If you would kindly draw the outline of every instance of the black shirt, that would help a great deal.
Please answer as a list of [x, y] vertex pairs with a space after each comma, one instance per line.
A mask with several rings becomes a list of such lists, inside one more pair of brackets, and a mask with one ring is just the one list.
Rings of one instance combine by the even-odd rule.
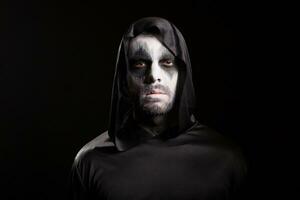
[[164, 140], [159, 137], [155, 137], [142, 141], [141, 143], [130, 148], [125, 151], [120, 151], [109, 139], [107, 132], [105, 132], [83, 147], [76, 157], [72, 168], [71, 191], [70, 195], [71, 199], [124, 200], [122, 199], [137, 200], [147, 199], [156, 200], [164, 199], [181, 200], [188, 200], [197, 199], [201, 200], [216, 199], [234, 199], [238, 193], [241, 185], [246, 173], [246, 165], [239, 149], [232, 143], [216, 132], [198, 123], [196, 123], [183, 133], [175, 137]]

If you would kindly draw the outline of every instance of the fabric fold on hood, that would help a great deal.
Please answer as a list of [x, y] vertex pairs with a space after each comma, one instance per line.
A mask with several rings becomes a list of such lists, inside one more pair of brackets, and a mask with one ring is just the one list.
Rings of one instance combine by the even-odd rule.
[[155, 37], [174, 55], [179, 69], [179, 74], [174, 104], [169, 114], [173, 121], [171, 127], [162, 136], [167, 139], [183, 133], [197, 122], [193, 114], [195, 107], [195, 95], [192, 78], [192, 68], [186, 43], [180, 31], [169, 21], [165, 19], [157, 17], [147, 17], [134, 22], [124, 34], [120, 43], [116, 62], [111, 101], [108, 134], [110, 139], [116, 146], [119, 151], [124, 151], [140, 142], [142, 140], [138, 136], [143, 135], [143, 129], [136, 125], [132, 116], [134, 107], [133, 103], [129, 97], [127, 83], [126, 79], [129, 62], [128, 61], [128, 50], [131, 39], [132, 39], [141, 34], [149, 34]]

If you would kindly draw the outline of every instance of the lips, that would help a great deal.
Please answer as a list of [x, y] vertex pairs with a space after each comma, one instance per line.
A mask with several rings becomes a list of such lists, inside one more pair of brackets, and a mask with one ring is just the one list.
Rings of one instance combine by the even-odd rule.
[[165, 93], [159, 90], [152, 90], [147, 93], [145, 94], [147, 95], [160, 94], [165, 94]]

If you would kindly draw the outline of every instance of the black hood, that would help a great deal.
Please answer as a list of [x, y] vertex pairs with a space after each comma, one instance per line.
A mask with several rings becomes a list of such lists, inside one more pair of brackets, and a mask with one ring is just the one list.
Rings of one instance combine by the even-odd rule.
[[182, 133], [196, 123], [196, 121], [193, 115], [193, 110], [195, 107], [195, 96], [192, 78], [192, 70], [188, 50], [184, 39], [180, 31], [172, 23], [165, 19], [156, 17], [147, 17], [134, 22], [124, 34], [121, 41], [118, 52], [113, 83], [113, 89], [112, 93], [108, 134], [112, 142], [114, 142], [118, 150], [122, 151], [138, 143], [138, 135], [136, 131], [143, 131], [135, 125], [132, 117], [134, 104], [128, 95], [127, 81], [126, 80], [128, 65], [127, 54], [129, 46], [130, 40], [140, 34], [150, 34], [156, 37], [175, 57], [179, 72], [178, 81], [176, 91], [175, 101], [172, 109], [169, 114], [172, 118], [172, 125], [164, 135], [168, 138], [173, 137]]

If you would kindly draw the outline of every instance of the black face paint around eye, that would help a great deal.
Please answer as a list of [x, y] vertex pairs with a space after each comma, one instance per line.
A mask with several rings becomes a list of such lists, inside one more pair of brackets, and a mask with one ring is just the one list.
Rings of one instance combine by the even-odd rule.
[[147, 70], [148, 70], [149, 66], [151, 66], [151, 57], [148, 53], [146, 49], [142, 46], [138, 46], [135, 50], [132, 46], [129, 52], [129, 69], [130, 73], [132, 73], [136, 76], [140, 77], [145, 75]]
[[151, 60], [151, 57], [145, 48], [141, 46], [139, 46], [136, 50], [133, 48], [130, 49], [129, 58], [131, 60]]

